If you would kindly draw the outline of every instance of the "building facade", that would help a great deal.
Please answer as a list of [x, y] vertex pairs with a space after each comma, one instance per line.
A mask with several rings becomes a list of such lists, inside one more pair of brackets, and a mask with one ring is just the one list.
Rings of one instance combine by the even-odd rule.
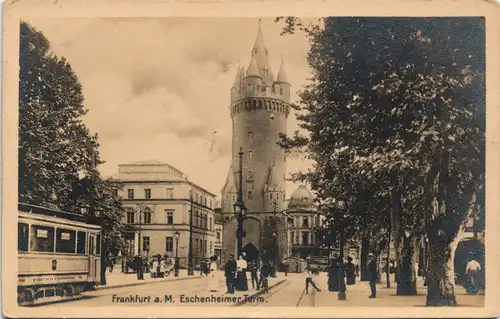
[[196, 264], [202, 258], [207, 258], [214, 254], [216, 242], [216, 232], [214, 206], [216, 195], [186, 179], [185, 174], [168, 164], [155, 161], [147, 161], [129, 164], [119, 165], [119, 173], [114, 178], [122, 182], [123, 188], [117, 191], [124, 203], [126, 214], [123, 219], [127, 226], [127, 230], [124, 234], [129, 256], [140, 254], [147, 256], [159, 254], [172, 257], [179, 256], [182, 268], [186, 266], [189, 250], [190, 224], [191, 212], [193, 221], [193, 256]]
[[[247, 209], [244, 225], [246, 236], [243, 240], [243, 249], [247, 254], [247, 259], [255, 259], [260, 255], [261, 245], [264, 241], [263, 232], [266, 220], [276, 212], [286, 209], [285, 190], [285, 152], [277, 145], [280, 133], [286, 133], [287, 127], [287, 118], [290, 112], [290, 86], [282, 61], [276, 79], [273, 75], [269, 58], [269, 53], [264, 41], [262, 32], [259, 25], [256, 39], [250, 55], [250, 62], [247, 69], [239, 68], [231, 91], [230, 116], [232, 120], [232, 159], [225, 185], [222, 190], [221, 203], [221, 209], [225, 224], [225, 238], [224, 245], [227, 253], [237, 253], [235, 234], [237, 225], [233, 211], [233, 204], [235, 203], [240, 181], [243, 192], [243, 201]], [[286, 247], [286, 230], [282, 228], [278, 237], [281, 246]], [[243, 153], [242, 181], [239, 180], [239, 155], [240, 149]]]
[[317, 214], [316, 206], [313, 201], [313, 194], [309, 191], [305, 185], [300, 185], [298, 189], [292, 194], [289, 201], [287, 213], [289, 217], [288, 230], [288, 237], [289, 255], [292, 257], [304, 258], [311, 257], [328, 256], [328, 250], [322, 249], [322, 245], [321, 230], [324, 226], [325, 217]]

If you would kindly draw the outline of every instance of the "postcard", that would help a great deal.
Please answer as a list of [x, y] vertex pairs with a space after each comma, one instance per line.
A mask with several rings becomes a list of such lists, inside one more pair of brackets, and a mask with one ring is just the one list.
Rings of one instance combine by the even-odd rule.
[[238, 317], [298, 318], [337, 317], [490, 317], [499, 315], [498, 262], [498, 146], [499, 6], [494, 2], [368, 2], [213, 2], [107, 1], [88, 3], [60, 0], [8, 2], [4, 4], [3, 113], [2, 294], [5, 317], [233, 318]]

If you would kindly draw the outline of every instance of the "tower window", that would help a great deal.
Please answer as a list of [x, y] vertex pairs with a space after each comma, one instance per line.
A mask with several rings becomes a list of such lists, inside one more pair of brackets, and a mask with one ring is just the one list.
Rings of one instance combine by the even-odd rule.
[[248, 200], [252, 200], [253, 199], [253, 195], [252, 191], [248, 191]]
[[248, 179], [253, 179], [253, 172], [254, 171], [250, 170], [248, 172], [247, 178], [248, 176]]
[[251, 151], [249, 151], [248, 154], [248, 162], [251, 163], [252, 161], [253, 152]]

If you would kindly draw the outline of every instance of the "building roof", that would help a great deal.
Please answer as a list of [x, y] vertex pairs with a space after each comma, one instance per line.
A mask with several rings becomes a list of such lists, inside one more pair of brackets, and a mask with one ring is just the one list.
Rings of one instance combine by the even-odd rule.
[[301, 206], [313, 206], [313, 196], [312, 192], [308, 189], [306, 185], [300, 185], [296, 191], [292, 193], [288, 206], [291, 208]]
[[259, 26], [254, 46], [252, 50], [252, 58], [255, 58], [259, 74], [264, 81], [269, 85], [273, 83], [274, 79], [270, 65], [269, 60], [268, 54], [268, 50], [264, 42], [263, 34], [261, 29], [260, 20], [259, 22]]
[[283, 56], [282, 58], [281, 65], [280, 67], [276, 81], [276, 82], [281, 83], [289, 83], [288, 80], [286, 72], [284, 68]]

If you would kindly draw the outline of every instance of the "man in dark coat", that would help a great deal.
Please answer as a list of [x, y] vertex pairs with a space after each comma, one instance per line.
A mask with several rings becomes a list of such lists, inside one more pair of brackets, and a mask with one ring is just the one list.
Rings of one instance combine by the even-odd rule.
[[249, 268], [251, 275], [251, 280], [253, 289], [259, 290], [260, 288], [258, 274], [258, 268], [259, 268], [257, 259], [256, 260], [249, 263]]
[[354, 285], [355, 283], [356, 278], [354, 277], [356, 276], [355, 271], [355, 267], [353, 263], [352, 262], [353, 258], [349, 256], [347, 259], [347, 262], [345, 266], [346, 271], [347, 285]]
[[338, 291], [339, 283], [339, 264], [338, 255], [334, 255], [334, 258], [331, 260], [329, 269], [328, 270], [328, 290], [331, 291]]
[[369, 252], [368, 259], [367, 276], [369, 281], [371, 292], [371, 296], [370, 294], [369, 298], [376, 298], [376, 290], [377, 270], [377, 265], [373, 254]]
[[234, 258], [234, 254], [231, 254], [228, 261], [226, 262], [225, 267], [225, 275], [226, 279], [227, 293], [234, 294], [235, 288], [234, 284], [235, 282], [236, 273], [237, 267], [236, 261]]

